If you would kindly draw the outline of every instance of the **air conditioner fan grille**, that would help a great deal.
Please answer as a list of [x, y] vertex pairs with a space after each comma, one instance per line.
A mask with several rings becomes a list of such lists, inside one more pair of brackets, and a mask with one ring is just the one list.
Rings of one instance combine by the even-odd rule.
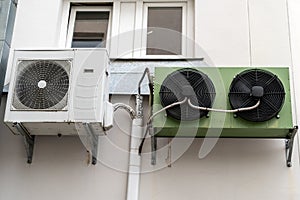
[[[19, 71], [17, 77], [15, 87], [15, 96], [17, 97], [17, 101], [15, 101], [15, 107], [19, 108], [30, 109], [52, 109], [56, 110], [63, 109], [66, 105], [66, 100], [69, 87], [69, 74], [66, 69], [69, 64], [68, 62], [57, 62], [49, 60], [39, 60], [37, 61], [21, 61], [18, 66]], [[23, 107], [19, 105], [17, 105], [22, 103]]]
[[[205, 107], [211, 107], [215, 97], [215, 89], [213, 84], [209, 77], [205, 74], [195, 69], [185, 68], [176, 71], [168, 75], [163, 82], [161, 86], [159, 94], [162, 106], [165, 107], [173, 103], [177, 102], [182, 101], [186, 98], [189, 98], [193, 104]], [[186, 102], [184, 104], [172, 107], [166, 111], [168, 115], [178, 120], [195, 120], [207, 115], [207, 111], [204, 111], [191, 108]]]
[[[279, 112], [284, 104], [285, 96], [284, 86], [283, 85], [278, 77], [272, 73], [268, 71], [260, 69], [249, 69], [251, 70], [246, 70], [236, 76], [233, 80], [230, 87], [229, 98], [230, 103], [232, 108], [236, 109], [237, 108], [252, 106], [256, 104], [259, 98], [260, 100], [260, 105], [255, 109], [248, 111], [237, 112], [237, 115], [244, 119], [249, 121], [260, 122], [269, 120], [276, 116]], [[253, 96], [253, 90], [254, 85], [263, 88], [263, 95], [260, 97]]]

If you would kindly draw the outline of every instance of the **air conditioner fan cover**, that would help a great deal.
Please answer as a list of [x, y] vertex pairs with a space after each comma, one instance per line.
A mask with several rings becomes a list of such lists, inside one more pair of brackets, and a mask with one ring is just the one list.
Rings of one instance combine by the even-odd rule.
[[67, 60], [22, 60], [18, 62], [16, 79], [15, 80], [15, 85], [13, 103], [13, 109], [20, 110], [62, 110], [66, 109], [69, 86], [69, 78], [70, 72], [71, 62]]
[[[211, 107], [213, 103], [215, 96], [215, 88], [210, 78], [205, 74], [195, 69], [189, 68], [184, 68], [179, 70], [178, 70], [171, 73], [165, 78], [160, 88], [159, 94], [162, 106], [165, 107], [173, 103], [181, 101], [188, 97], [194, 105], [206, 107]], [[179, 105], [173, 107], [166, 110], [168, 116], [170, 116], [175, 119], [180, 120], [188, 121], [189, 120], [195, 120], [207, 115], [207, 111], [199, 110], [190, 107], [187, 102], [186, 103]]]
[[[284, 103], [285, 97], [285, 92], [284, 87], [281, 81], [278, 76], [274, 74], [269, 71], [260, 69], [250, 69], [244, 71], [240, 73], [235, 77], [231, 83], [229, 94], [229, 99], [231, 106], [233, 109], [252, 106], [256, 104], [259, 99], [260, 103], [258, 107], [252, 110], [246, 111], [237, 112], [236, 114], [240, 117], [246, 120], [256, 122], [261, 122], [269, 120], [276, 116], [280, 111]], [[255, 91], [258, 87], [261, 94], [257, 95]]]

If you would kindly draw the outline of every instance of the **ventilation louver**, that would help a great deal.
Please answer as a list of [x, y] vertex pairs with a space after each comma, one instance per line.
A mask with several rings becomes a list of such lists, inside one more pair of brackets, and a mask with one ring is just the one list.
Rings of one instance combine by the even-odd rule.
[[260, 69], [249, 69], [251, 70], [246, 70], [237, 75], [233, 80], [230, 87], [229, 96], [229, 100], [232, 108], [238, 108], [252, 106], [256, 104], [259, 99], [261, 104], [255, 109], [249, 111], [237, 112], [236, 114], [240, 117], [246, 120], [256, 122], [261, 122], [269, 120], [276, 116], [282, 108], [285, 98], [285, 91], [283, 85], [277, 76], [268, 71]]
[[[184, 68], [176, 71], [168, 75], [163, 82], [161, 86], [159, 94], [161, 101], [162, 106], [165, 107], [173, 103], [177, 102], [182, 101], [186, 98], [189, 98], [193, 104], [205, 107], [211, 107], [213, 103], [215, 96], [215, 89], [213, 84], [209, 77], [205, 74], [195, 69], [188, 68]], [[207, 111], [198, 110], [191, 108], [187, 103], [183, 103], [185, 104], [175, 106], [171, 108], [167, 109], [167, 114], [172, 117], [178, 120], [195, 120], [207, 115]]]
[[13, 109], [24, 110], [61, 110], [66, 109], [67, 105], [67, 101], [69, 86], [70, 65], [70, 61], [48, 60], [34, 60], [36, 61], [22, 60], [24, 61], [19, 61], [18, 66], [17, 74], [15, 84], [15, 88], [13, 102]]

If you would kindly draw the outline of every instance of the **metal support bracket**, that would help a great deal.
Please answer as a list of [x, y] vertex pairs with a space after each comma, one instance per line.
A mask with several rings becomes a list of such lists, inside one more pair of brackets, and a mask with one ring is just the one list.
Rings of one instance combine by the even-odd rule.
[[17, 122], [13, 124], [17, 129], [22, 136], [23, 136], [24, 140], [25, 147], [27, 155], [27, 163], [30, 164], [32, 163], [33, 154], [34, 146], [35, 136], [30, 134], [26, 128], [24, 127], [22, 123], [17, 123]]
[[88, 138], [89, 141], [91, 145], [92, 162], [93, 165], [96, 165], [97, 163], [98, 146], [98, 138], [99, 136], [95, 134], [95, 133], [92, 127], [89, 123], [83, 123], [83, 125], [86, 131]]
[[156, 161], [157, 147], [157, 137], [155, 137], [154, 130], [152, 124], [149, 124], [149, 133], [151, 141], [151, 165], [156, 165]]
[[152, 165], [156, 165], [156, 161], [157, 145], [157, 137], [156, 137], [153, 135], [151, 135], [151, 163]]
[[286, 163], [287, 167], [291, 167], [292, 165], [291, 159], [292, 161], [292, 155], [294, 143], [294, 139], [296, 134], [298, 130], [298, 126], [294, 126], [294, 128], [289, 130], [289, 131], [286, 141]]

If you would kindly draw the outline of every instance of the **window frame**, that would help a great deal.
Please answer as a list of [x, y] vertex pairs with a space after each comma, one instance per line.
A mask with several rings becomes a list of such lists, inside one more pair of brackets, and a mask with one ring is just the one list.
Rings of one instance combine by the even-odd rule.
[[[188, 37], [187, 32], [188, 34], [188, 28], [192, 28], [188, 26], [188, 21], [187, 23], [188, 15], [188, 7], [187, 2], [171, 2], [165, 3], [167, 2], [160, 3], [144, 2], [143, 15], [143, 25], [142, 42], [141, 55], [142, 57], [151, 58], [180, 58], [187, 57], [187, 41]], [[182, 35], [181, 39], [182, 44], [181, 49], [181, 54], [177, 55], [147, 55], [146, 53], [147, 43], [148, 13], [148, 8], [151, 7], [178, 7], [182, 8]]]
[[106, 47], [98, 47], [101, 48], [106, 48], [109, 52], [110, 43], [109, 43], [111, 35], [112, 14], [112, 10], [113, 10], [112, 6], [72, 6], [71, 9], [69, 20], [68, 28], [67, 33], [67, 37], [65, 47], [67, 48], [71, 48], [74, 31], [76, 15], [77, 12], [85, 11], [86, 12], [99, 12], [103, 11], [104, 12], [109, 12], [108, 26], [107, 30]]

